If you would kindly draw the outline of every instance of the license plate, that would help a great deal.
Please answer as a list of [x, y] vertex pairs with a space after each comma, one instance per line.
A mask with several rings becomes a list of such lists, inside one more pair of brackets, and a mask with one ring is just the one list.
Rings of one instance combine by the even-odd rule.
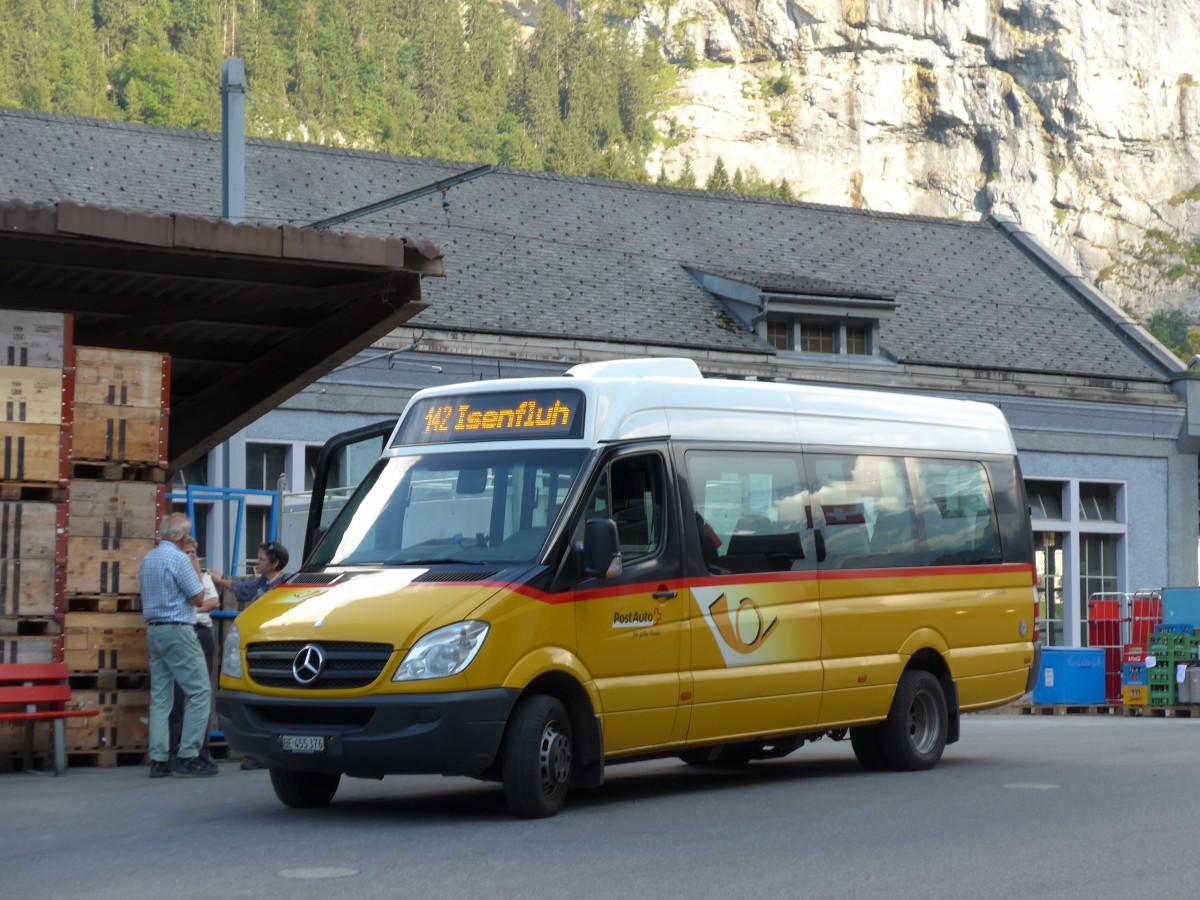
[[282, 750], [290, 752], [311, 754], [325, 752], [325, 736], [280, 735], [280, 743]]

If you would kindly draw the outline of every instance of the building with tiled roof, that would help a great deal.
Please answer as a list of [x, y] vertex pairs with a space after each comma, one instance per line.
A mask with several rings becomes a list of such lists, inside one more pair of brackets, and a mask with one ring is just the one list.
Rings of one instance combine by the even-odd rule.
[[[336, 225], [352, 233], [427, 238], [444, 252], [446, 277], [422, 282], [423, 311], [383, 342], [273, 411], [215, 453], [191, 476], [229, 485], [273, 486], [269, 472], [284, 465], [291, 488], [299, 491], [314, 450], [331, 433], [397, 415], [413, 390], [430, 384], [561, 371], [576, 362], [628, 356], [688, 356], [708, 375], [793, 380], [971, 397], [1000, 406], [1013, 428], [1034, 508], [1047, 630], [1054, 641], [1078, 645], [1087, 635], [1087, 595], [1197, 582], [1199, 394], [1187, 368], [1120, 310], [1010, 221], [936, 219], [497, 168], [465, 182]], [[0, 109], [0, 196], [31, 201], [73, 200], [132, 209], [215, 217], [221, 212], [221, 135]], [[468, 172], [470, 165], [279, 141], [247, 140], [245, 146], [245, 219], [254, 222], [304, 226]]]

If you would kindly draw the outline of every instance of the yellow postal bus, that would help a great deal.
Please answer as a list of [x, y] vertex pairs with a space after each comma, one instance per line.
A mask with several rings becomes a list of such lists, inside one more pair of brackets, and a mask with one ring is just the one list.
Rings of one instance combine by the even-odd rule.
[[729, 766], [783, 755], [821, 737], [848, 738], [858, 760], [869, 769], [916, 770], [931, 768], [959, 735], [960, 713], [1009, 703], [1031, 689], [1038, 662], [1031, 532], [1014, 445], [1002, 413], [987, 404], [846, 389], [705, 379], [690, 360], [661, 358], [580, 365], [561, 377], [482, 382], [424, 390], [413, 397], [369, 474], [344, 504], [300, 572], [239, 615], [224, 648], [217, 712], [231, 747], [267, 762], [278, 798], [293, 808], [328, 804], [342, 778], [435, 772], [501, 781], [510, 811], [528, 818], [555, 814], [572, 786], [598, 786], [610, 763], [674, 755], [690, 763]]

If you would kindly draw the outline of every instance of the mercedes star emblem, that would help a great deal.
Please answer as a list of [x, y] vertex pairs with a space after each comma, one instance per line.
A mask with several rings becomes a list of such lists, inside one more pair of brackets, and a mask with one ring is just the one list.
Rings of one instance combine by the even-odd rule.
[[307, 644], [299, 650], [292, 663], [292, 672], [295, 679], [298, 683], [307, 685], [315, 681], [322, 672], [325, 662], [325, 653], [317, 644]]

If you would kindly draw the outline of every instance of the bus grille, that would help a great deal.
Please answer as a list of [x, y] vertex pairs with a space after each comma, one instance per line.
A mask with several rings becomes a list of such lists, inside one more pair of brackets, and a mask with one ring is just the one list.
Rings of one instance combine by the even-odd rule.
[[[370, 684], [378, 678], [393, 653], [392, 645], [350, 642], [291, 641], [255, 643], [248, 645], [246, 651], [249, 678], [258, 684], [267, 687], [320, 690], [342, 690], [362, 687]], [[310, 645], [317, 647], [323, 652], [325, 661], [319, 675], [312, 682], [302, 683], [293, 676], [293, 664], [301, 650]]]

